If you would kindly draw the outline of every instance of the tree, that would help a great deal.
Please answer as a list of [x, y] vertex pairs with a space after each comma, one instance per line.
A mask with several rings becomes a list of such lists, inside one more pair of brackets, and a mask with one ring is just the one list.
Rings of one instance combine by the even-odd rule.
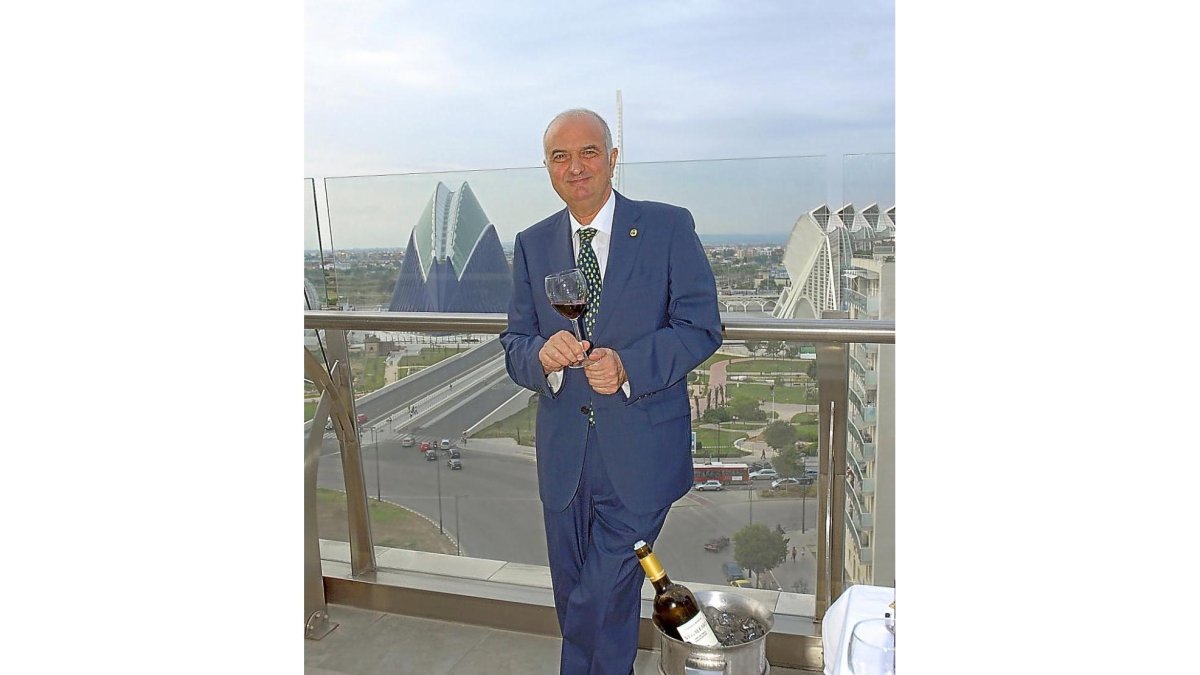
[[753, 524], [740, 529], [734, 536], [734, 557], [739, 566], [750, 570], [758, 575], [779, 565], [786, 559], [789, 539], [762, 524]]
[[735, 397], [731, 402], [729, 406], [730, 414], [736, 416], [741, 420], [756, 421], [765, 420], [767, 416], [765, 411], [761, 410], [760, 406], [760, 402], [754, 399]]
[[793, 445], [780, 450], [773, 463], [780, 476], [803, 476], [805, 466], [803, 458], [804, 452]]
[[700, 419], [705, 423], [715, 423], [719, 422], [723, 423], [732, 420], [732, 413], [728, 407], [721, 406], [719, 407], [710, 407], [706, 408]]
[[787, 448], [792, 447], [797, 438], [797, 431], [790, 423], [781, 421], [776, 421], [769, 424], [765, 429], [763, 434], [764, 439], [768, 445], [777, 451], [781, 451]]

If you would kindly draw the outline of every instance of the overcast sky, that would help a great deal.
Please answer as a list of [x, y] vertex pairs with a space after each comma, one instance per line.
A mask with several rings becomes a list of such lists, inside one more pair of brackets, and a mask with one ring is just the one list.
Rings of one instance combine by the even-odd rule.
[[[314, 178], [541, 166], [541, 136], [550, 118], [567, 107], [590, 107], [607, 118], [617, 141], [616, 91], [623, 93], [622, 161], [629, 162], [819, 155], [815, 162], [838, 174], [844, 154], [895, 152], [894, 1], [739, 1], [695, 0], [592, 3], [586, 6], [540, 2], [310, 2], [306, 3], [305, 175]], [[339, 248], [367, 245], [404, 245], [390, 237], [367, 233], [379, 223], [350, 222], [344, 208], [330, 205]], [[504, 204], [482, 202], [506, 243], [526, 222], [500, 222]], [[433, 189], [422, 183], [420, 205], [400, 208], [398, 218], [424, 205]], [[716, 218], [706, 229], [720, 231], [724, 219]], [[547, 204], [556, 208], [546, 179]], [[629, 195], [670, 201], [656, 194]], [[890, 176], [890, 156], [883, 171]]]

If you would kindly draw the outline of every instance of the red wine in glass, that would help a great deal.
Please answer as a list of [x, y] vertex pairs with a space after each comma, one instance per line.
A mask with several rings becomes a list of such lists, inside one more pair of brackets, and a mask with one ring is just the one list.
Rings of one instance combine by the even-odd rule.
[[[581, 270], [575, 268], [555, 274], [549, 275], [545, 278], [545, 287], [548, 298], [551, 304], [561, 315], [569, 320], [573, 331], [578, 340], [583, 340], [578, 321], [586, 307], [588, 289], [585, 278]], [[583, 366], [582, 362], [569, 366], [575, 369]]]
[[587, 303], [558, 303], [553, 305], [556, 310], [563, 316], [568, 319], [573, 321], [579, 318], [583, 313]]

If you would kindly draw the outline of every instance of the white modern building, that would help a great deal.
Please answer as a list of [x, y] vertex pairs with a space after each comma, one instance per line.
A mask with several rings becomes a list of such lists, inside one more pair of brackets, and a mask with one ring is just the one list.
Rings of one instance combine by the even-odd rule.
[[[895, 319], [895, 206], [883, 212], [876, 203], [857, 211], [852, 203], [832, 213], [825, 204], [801, 216], [791, 230], [783, 260], [791, 281], [782, 293], [773, 316], [777, 318], [820, 318], [825, 310], [847, 310], [851, 319]], [[851, 344], [847, 452], [845, 573], [849, 582], [895, 587], [895, 437], [895, 376], [894, 345], [862, 344]]]

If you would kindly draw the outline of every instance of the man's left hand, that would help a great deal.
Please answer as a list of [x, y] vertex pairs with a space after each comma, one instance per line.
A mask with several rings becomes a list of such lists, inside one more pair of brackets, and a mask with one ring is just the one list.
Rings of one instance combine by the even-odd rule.
[[614, 394], [627, 380], [626, 373], [621, 360], [617, 352], [609, 348], [599, 347], [591, 352], [584, 364], [584, 372], [592, 389], [598, 393], [607, 395]]

